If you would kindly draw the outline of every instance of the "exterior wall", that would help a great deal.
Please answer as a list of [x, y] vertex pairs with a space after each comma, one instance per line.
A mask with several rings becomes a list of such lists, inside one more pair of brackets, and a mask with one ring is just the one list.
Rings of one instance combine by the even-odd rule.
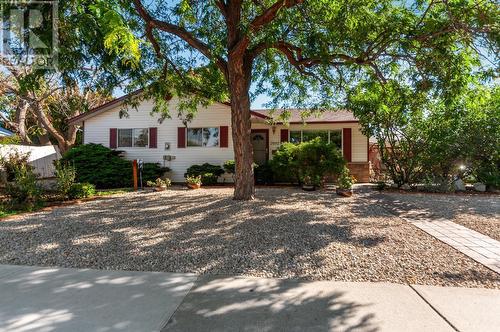
[[292, 131], [297, 130], [341, 130], [344, 128], [352, 128], [352, 162], [368, 162], [368, 142], [367, 138], [360, 130], [360, 125], [357, 123], [336, 123], [314, 124], [308, 124], [304, 125], [300, 124], [290, 124], [288, 127], [284, 125], [279, 125], [275, 126], [276, 130], [273, 132], [272, 128], [262, 121], [252, 123], [252, 129], [269, 129], [269, 141], [270, 139], [269, 148], [269, 159], [272, 159], [272, 155], [273, 151], [279, 148], [281, 138], [280, 137], [281, 129], [287, 129]]
[[[158, 123], [158, 115], [149, 115], [153, 107], [151, 102], [146, 101], [141, 103], [137, 110], [129, 110], [129, 117], [120, 118], [118, 108], [113, 109], [86, 120], [84, 126], [84, 143], [94, 143], [109, 147], [109, 128], [147, 128], [158, 127], [157, 142], [157, 148], [128, 148], [118, 147], [118, 150], [125, 151], [124, 157], [129, 160], [142, 159], [146, 162], [156, 162], [172, 169], [170, 175], [173, 182], [183, 182], [186, 169], [194, 164], [201, 164], [207, 162], [212, 164], [221, 165], [227, 160], [233, 159], [233, 146], [231, 134], [228, 134], [228, 148], [212, 147], [193, 147], [177, 148], [177, 128], [185, 126], [177, 116], [175, 98], [171, 103], [171, 108], [172, 119], [165, 119], [162, 124]], [[208, 127], [231, 126], [230, 108], [222, 104], [214, 104], [204, 109], [200, 109], [197, 115], [187, 127]], [[176, 156], [174, 160], [168, 161], [163, 160], [164, 155]], [[170, 149], [165, 151], [165, 143], [170, 143]], [[231, 127], [228, 132], [231, 133]]]
[[[146, 162], [154, 162], [159, 163], [171, 169], [170, 178], [175, 182], [183, 182], [186, 169], [192, 165], [206, 163], [221, 165], [227, 160], [234, 159], [233, 146], [231, 131], [230, 107], [222, 104], [214, 104], [200, 110], [188, 127], [216, 127], [229, 126], [228, 148], [212, 147], [213, 148], [195, 147], [177, 148], [177, 128], [185, 126], [177, 116], [176, 99], [172, 99], [171, 104], [172, 119], [166, 119], [160, 125], [157, 115], [149, 115], [153, 107], [151, 102], [143, 101], [137, 110], [129, 110], [129, 117], [119, 118], [119, 108], [112, 109], [84, 121], [84, 143], [95, 143], [109, 147], [110, 140], [109, 133], [110, 128], [147, 128], [158, 127], [157, 142], [157, 148], [128, 148], [118, 147], [119, 150], [124, 151], [124, 157], [130, 160], [142, 159]], [[350, 123], [300, 124], [291, 124], [287, 127], [283, 125], [277, 125], [274, 130], [261, 119], [255, 119], [252, 124], [252, 129], [269, 129], [269, 159], [272, 159], [273, 151], [279, 149], [281, 129], [296, 130], [332, 130], [346, 128], [352, 128], [352, 162], [348, 166], [355, 171], [351, 164], [368, 164], [368, 140], [361, 132], [358, 123]], [[359, 182], [369, 181], [369, 170], [366, 176], [353, 173]], [[175, 160], [167, 161], [163, 160], [164, 155], [174, 156]], [[170, 143], [170, 149], [165, 151], [165, 143]], [[231, 177], [227, 176], [223, 179], [227, 182], [231, 181]], [[360, 166], [354, 166], [357, 170]]]

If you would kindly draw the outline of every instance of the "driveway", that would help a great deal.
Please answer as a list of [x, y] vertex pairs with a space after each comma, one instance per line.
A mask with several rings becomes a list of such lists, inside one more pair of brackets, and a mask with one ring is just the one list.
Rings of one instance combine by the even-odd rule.
[[0, 221], [0, 263], [81, 268], [177, 272], [219, 275], [238, 275], [315, 280], [360, 281], [377, 281], [434, 285], [500, 288], [499, 275], [408, 223], [395, 216], [365, 196], [356, 195], [351, 198], [342, 198], [329, 191], [305, 192], [295, 188], [259, 188], [254, 202], [238, 202], [232, 200], [232, 188], [214, 188], [190, 191], [179, 187], [162, 193], [131, 193], [27, 215], [20, 218]]

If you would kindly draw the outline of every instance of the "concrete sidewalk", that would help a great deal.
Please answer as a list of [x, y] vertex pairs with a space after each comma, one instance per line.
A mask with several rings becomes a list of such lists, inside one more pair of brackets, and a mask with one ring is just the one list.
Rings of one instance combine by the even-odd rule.
[[384, 283], [355, 283], [322, 281], [314, 282], [291, 280], [214, 276], [197, 276], [189, 274], [84, 270], [14, 266], [0, 266], [0, 331], [208, 331], [455, 331], [500, 331], [500, 291], [494, 290], [425, 286], [413, 286]]

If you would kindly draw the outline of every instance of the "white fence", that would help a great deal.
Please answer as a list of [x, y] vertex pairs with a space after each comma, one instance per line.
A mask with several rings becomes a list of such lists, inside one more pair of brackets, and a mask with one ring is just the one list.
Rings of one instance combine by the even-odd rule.
[[29, 154], [29, 163], [34, 167], [35, 171], [42, 179], [54, 177], [55, 166], [54, 165], [54, 161], [61, 159], [61, 155], [57, 146], [37, 146], [15, 145], [0, 145], [0, 156], [5, 157], [12, 153], [16, 151], [21, 154]]

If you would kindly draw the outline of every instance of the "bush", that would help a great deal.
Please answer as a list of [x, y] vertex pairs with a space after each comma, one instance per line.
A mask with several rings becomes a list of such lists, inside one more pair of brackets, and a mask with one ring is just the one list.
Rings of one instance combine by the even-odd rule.
[[56, 186], [58, 193], [67, 198], [68, 193], [75, 182], [76, 174], [75, 167], [71, 166], [60, 161], [55, 162], [56, 169], [55, 173], [57, 185]]
[[273, 171], [276, 182], [282, 182], [299, 183], [301, 182], [299, 172], [297, 157], [298, 150], [300, 144], [298, 145], [290, 143], [283, 143], [278, 149], [269, 163], [270, 167]]
[[95, 186], [89, 183], [74, 183], [68, 192], [68, 195], [70, 199], [75, 199], [86, 198], [94, 196], [96, 192]]
[[[120, 156], [121, 152], [110, 149], [99, 144], [88, 144], [71, 148], [63, 157], [61, 161], [75, 166], [76, 172], [76, 181], [83, 183], [86, 182], [93, 184], [98, 188], [117, 188], [130, 187], [133, 185], [132, 162], [124, 159]], [[143, 169], [143, 182], [153, 181], [157, 178], [163, 176], [169, 169], [153, 163], [145, 163]]]
[[274, 184], [275, 179], [275, 175], [273, 169], [270, 164], [269, 162], [266, 164], [254, 167], [254, 172], [255, 182], [258, 184]]
[[152, 187], [167, 187], [167, 188], [171, 186], [171, 180], [167, 178], [165, 179], [158, 178], [154, 181], [147, 181], [147, 186]]
[[30, 167], [28, 163], [30, 153], [24, 154], [14, 150], [6, 156], [0, 158], [0, 166], [5, 170], [7, 181], [14, 181], [15, 176], [17, 171], [18, 171], [23, 167]]
[[8, 183], [5, 189], [6, 193], [11, 199], [14, 203], [18, 204], [35, 203], [40, 201], [42, 193], [42, 188], [38, 185], [37, 180], [37, 175], [33, 172], [33, 168], [29, 165], [21, 165], [14, 169], [14, 179], [13, 183]]
[[337, 175], [341, 173], [346, 164], [339, 149], [333, 144], [323, 142], [320, 138], [298, 144], [286, 143], [282, 144], [275, 154], [270, 163], [271, 168], [276, 175], [278, 181], [296, 182], [301, 183], [305, 177], [313, 179], [322, 178], [328, 175]]
[[167, 172], [171, 170], [167, 167], [162, 167], [160, 164], [156, 163], [144, 163], [143, 166], [142, 174], [143, 182], [151, 181], [155, 181], [156, 179], [161, 178], [165, 175], [166, 171]]
[[338, 180], [338, 187], [341, 189], [351, 189], [353, 185], [356, 181], [354, 177], [350, 175], [350, 171], [347, 167], [343, 167], [343, 168], [340, 173]]
[[186, 177], [186, 181], [188, 184], [192, 184], [201, 185], [203, 183], [202, 180], [202, 176], [200, 175], [196, 176], [188, 176]]
[[223, 169], [224, 169], [226, 173], [231, 174], [235, 174], [235, 161], [233, 160], [227, 160], [223, 165]]
[[205, 163], [201, 165], [193, 165], [189, 167], [184, 175], [186, 177], [194, 177], [201, 176], [201, 182], [205, 185], [210, 185], [217, 184], [218, 177], [224, 174], [224, 170], [220, 166], [208, 164], [209, 163]]

